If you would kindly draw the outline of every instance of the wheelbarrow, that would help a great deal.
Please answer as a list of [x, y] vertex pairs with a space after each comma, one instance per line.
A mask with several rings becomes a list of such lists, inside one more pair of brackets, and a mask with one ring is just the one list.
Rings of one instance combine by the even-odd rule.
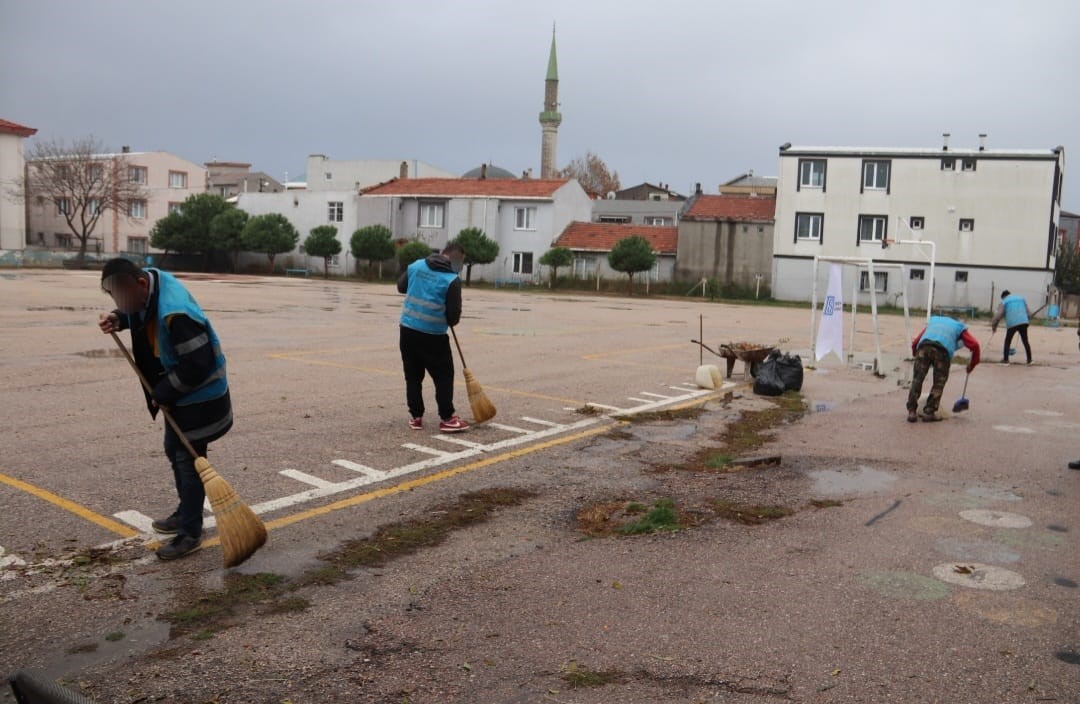
[[731, 378], [736, 360], [744, 361], [744, 379], [747, 374], [756, 378], [760, 365], [776, 348], [772, 346], [766, 346], [749, 343], [739, 343], [721, 344], [718, 351], [712, 349], [699, 340], [691, 340], [691, 343], [696, 344], [713, 354], [726, 360], [726, 377]]

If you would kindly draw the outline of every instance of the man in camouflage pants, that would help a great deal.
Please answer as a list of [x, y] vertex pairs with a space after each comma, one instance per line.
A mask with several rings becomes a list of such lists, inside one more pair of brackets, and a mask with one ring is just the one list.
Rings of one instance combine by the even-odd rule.
[[[971, 352], [972, 356], [967, 368], [969, 374], [979, 362], [980, 350], [978, 342], [965, 326], [957, 320], [942, 316], [931, 316], [927, 325], [913, 341], [912, 350], [915, 359], [912, 382], [907, 403], [908, 422], [914, 423], [920, 418], [926, 422], [934, 422], [942, 419], [938, 414], [941, 398], [949, 375], [952, 359], [960, 345], [966, 346]], [[922, 391], [923, 383], [929, 370], [933, 368], [933, 384], [922, 414], [917, 414], [918, 404]]]

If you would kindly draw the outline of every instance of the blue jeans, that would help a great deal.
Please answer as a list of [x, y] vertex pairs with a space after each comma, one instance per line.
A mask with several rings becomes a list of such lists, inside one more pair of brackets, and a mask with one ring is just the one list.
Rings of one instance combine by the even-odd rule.
[[[164, 437], [164, 451], [172, 466], [179, 502], [176, 512], [180, 518], [179, 535], [189, 536], [197, 539], [201, 537], [203, 520], [203, 506], [205, 498], [204, 486], [195, 468], [194, 459], [180, 441], [170, 425], [166, 423]], [[207, 450], [207, 443], [192, 442], [193, 448], [204, 458]]]

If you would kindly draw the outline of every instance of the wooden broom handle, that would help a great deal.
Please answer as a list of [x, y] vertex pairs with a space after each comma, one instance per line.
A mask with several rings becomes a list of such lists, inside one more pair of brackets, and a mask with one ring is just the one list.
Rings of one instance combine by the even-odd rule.
[[468, 367], [464, 359], [458, 339], [454, 327], [449, 327], [456, 347], [460, 358], [461, 358], [463, 368]]
[[[131, 354], [117, 334], [111, 331], [110, 334], [139, 379], [143, 387], [148, 394], [152, 394], [153, 390], [148, 381], [137, 365]], [[195, 450], [182, 431], [179, 426], [165, 407], [158, 406], [158, 408], [181, 442], [194, 459], [198, 459], [200, 456]]]

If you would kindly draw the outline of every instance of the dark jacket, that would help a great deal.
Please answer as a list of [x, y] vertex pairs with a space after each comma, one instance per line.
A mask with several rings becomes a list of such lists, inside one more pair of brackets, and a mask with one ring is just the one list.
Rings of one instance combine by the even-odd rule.
[[[183, 394], [172, 385], [159, 357], [155, 353], [154, 341], [160, 285], [155, 272], [147, 271], [153, 282], [153, 291], [147, 304], [144, 318], [137, 314], [128, 315], [115, 310], [120, 329], [130, 329], [132, 353], [137, 365], [153, 389], [152, 393], [144, 392], [148, 409], [152, 417], [156, 417], [158, 410], [151, 401], [161, 406], [168, 406], [170, 413], [190, 439], [209, 443], [227, 433], [232, 424], [231, 400], [228, 391], [223, 396], [205, 402], [182, 406], [173, 405]], [[174, 348], [186, 350], [178, 355], [178, 364], [175, 371], [180, 382], [187, 387], [198, 387], [215, 368], [214, 350], [209, 343], [193, 346], [188, 344], [205, 334], [207, 329], [186, 315], [174, 315], [168, 318], [168, 334]], [[199, 432], [209, 428], [210, 432]]]
[[[462, 310], [462, 291], [460, 277], [450, 284], [446, 294], [445, 311], [447, 323], [450, 327], [456, 326], [460, 321]], [[435, 271], [448, 272], [453, 273], [453, 268], [449, 259], [441, 254], [432, 254], [425, 260], [429, 268]], [[408, 289], [408, 271], [404, 270], [397, 280], [397, 287], [399, 293], [405, 294]]]

